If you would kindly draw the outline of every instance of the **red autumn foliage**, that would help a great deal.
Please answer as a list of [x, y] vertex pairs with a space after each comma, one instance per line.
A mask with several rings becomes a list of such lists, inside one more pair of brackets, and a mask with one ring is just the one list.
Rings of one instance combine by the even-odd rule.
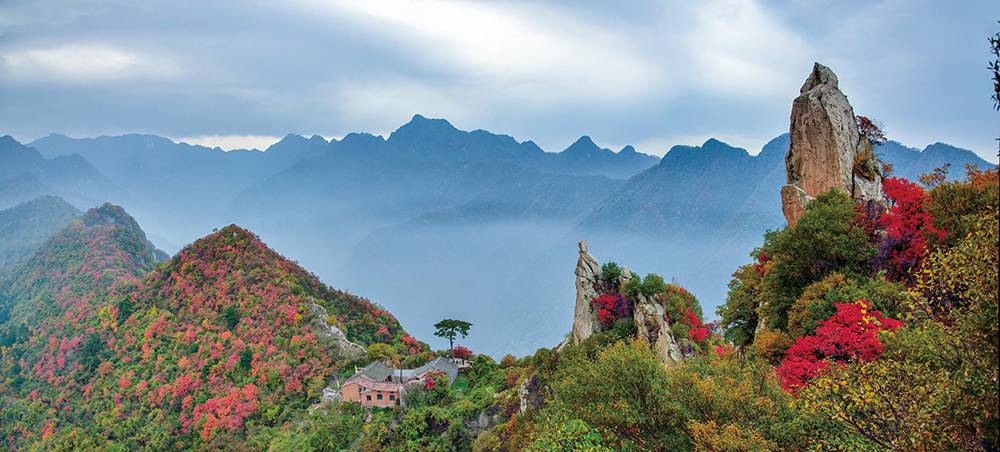
[[836, 313], [817, 327], [814, 335], [799, 337], [788, 351], [777, 371], [784, 389], [793, 393], [805, 386], [814, 378], [830, 366], [830, 362], [845, 361], [871, 361], [879, 358], [882, 353], [882, 344], [878, 337], [881, 331], [893, 331], [902, 326], [902, 322], [891, 318], [884, 317], [879, 311], [871, 309], [870, 302], [859, 300], [855, 303], [842, 303], [836, 305]]
[[701, 327], [697, 327], [689, 330], [689, 335], [691, 340], [695, 342], [700, 343], [704, 341], [708, 335], [708, 331], [707, 328]]
[[757, 271], [759, 275], [763, 276], [765, 272], [765, 265], [769, 260], [769, 256], [766, 251], [762, 251], [756, 256], [756, 261], [753, 265], [755, 270]]
[[865, 116], [860, 115], [856, 117], [856, 124], [859, 134], [868, 140], [872, 145], [880, 145], [885, 143], [887, 139], [882, 128], [876, 120], [873, 120]]
[[721, 357], [724, 357], [729, 355], [735, 351], [734, 347], [730, 345], [719, 345], [714, 348], [715, 354]]
[[683, 320], [689, 327], [694, 328], [701, 326], [701, 322], [697, 315], [691, 309], [687, 309], [684, 314]]
[[602, 328], [606, 329], [611, 328], [616, 320], [631, 316], [631, 304], [620, 294], [609, 294], [605, 293], [596, 298], [592, 303], [598, 310], [597, 316]]
[[920, 186], [902, 178], [886, 178], [884, 182], [884, 191], [891, 206], [879, 219], [879, 225], [885, 229], [886, 237], [882, 252], [883, 252], [890, 278], [898, 280], [908, 276], [912, 271], [920, 266], [926, 249], [928, 240], [934, 238], [945, 239], [946, 233], [935, 228], [929, 208], [930, 197]]
[[471, 358], [473, 354], [471, 350], [463, 346], [455, 346], [453, 353], [453, 357], [459, 359], [467, 360]]

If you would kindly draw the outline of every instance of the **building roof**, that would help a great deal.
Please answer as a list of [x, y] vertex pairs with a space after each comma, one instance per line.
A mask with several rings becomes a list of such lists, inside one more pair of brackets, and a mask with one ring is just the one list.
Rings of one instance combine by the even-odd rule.
[[458, 373], [458, 366], [448, 358], [439, 357], [434, 360], [427, 363], [415, 369], [405, 370], [407, 369], [402, 370], [404, 380], [419, 377], [428, 372], [433, 371], [438, 371], [448, 376], [450, 382], [454, 381]]
[[346, 381], [351, 381], [363, 377], [375, 382], [383, 382], [392, 375], [393, 369], [378, 361], [375, 361], [361, 369], [353, 376]]
[[419, 378], [428, 372], [435, 371], [445, 374], [449, 379], [449, 384], [455, 381], [458, 374], [458, 367], [451, 359], [440, 357], [414, 369], [393, 369], [378, 361], [373, 362], [361, 369], [353, 376], [348, 379], [345, 383], [359, 380], [363, 378], [375, 383], [383, 383], [390, 380], [396, 383], [400, 383], [400, 375], [403, 383], [413, 379]]

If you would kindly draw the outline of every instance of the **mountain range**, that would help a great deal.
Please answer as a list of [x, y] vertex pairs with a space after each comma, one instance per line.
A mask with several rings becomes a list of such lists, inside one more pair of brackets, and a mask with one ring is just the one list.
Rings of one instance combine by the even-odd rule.
[[[755, 155], [712, 138], [699, 146], [673, 146], [662, 159], [636, 152], [630, 145], [617, 152], [601, 148], [585, 135], [560, 153], [546, 152], [532, 142], [479, 130], [462, 132], [445, 120], [417, 116], [386, 137], [354, 132], [338, 140], [289, 135], [262, 152], [192, 146], [149, 134], [77, 139], [54, 134], [23, 146], [8, 136], [0, 140], [0, 209], [46, 194], [59, 195], [81, 210], [108, 200], [124, 206], [139, 222], [158, 246], [170, 252], [223, 224], [236, 223], [252, 229], [276, 249], [316, 271], [325, 282], [373, 297], [397, 315], [416, 335], [429, 338], [433, 323], [443, 317], [466, 318], [478, 325], [468, 344], [486, 353], [503, 350], [524, 353], [559, 341], [569, 325], [567, 311], [574, 288], [560, 276], [576, 258], [575, 241], [588, 239], [596, 253], [615, 256], [636, 266], [635, 271], [662, 273], [698, 294], [709, 313], [722, 302], [730, 271], [745, 261], [763, 231], [783, 225], [777, 194], [784, 181], [784, 156], [789, 142], [787, 133], [774, 138]], [[892, 163], [896, 175], [913, 178], [947, 162], [952, 164], [951, 178], [960, 177], [962, 164], [993, 167], [970, 151], [936, 143], [921, 150], [890, 141], [877, 150], [883, 160]]]

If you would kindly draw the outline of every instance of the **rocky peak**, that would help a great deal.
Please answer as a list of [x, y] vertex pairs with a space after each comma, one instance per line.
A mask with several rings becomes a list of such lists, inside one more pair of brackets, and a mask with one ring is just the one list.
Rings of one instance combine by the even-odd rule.
[[[576, 269], [576, 303], [571, 337], [569, 339], [576, 345], [602, 329], [592, 302], [600, 295], [599, 291], [611, 286], [620, 287], [633, 276], [629, 270], [623, 267], [617, 281], [607, 281], [603, 278], [601, 265], [594, 256], [589, 253], [586, 241], [580, 241], [579, 246], [579, 257]], [[646, 340], [657, 355], [668, 365], [676, 365], [684, 359], [680, 349], [673, 337], [662, 305], [656, 301], [639, 294], [634, 304], [633, 316], [638, 336]], [[565, 345], [565, 341], [560, 347]]]
[[586, 240], [579, 242], [579, 257], [576, 269], [576, 301], [572, 331], [572, 338], [574, 343], [580, 343], [598, 330], [598, 323], [592, 304], [593, 300], [599, 295], [596, 290], [601, 278], [601, 268], [595, 257], [589, 254]]
[[582, 154], [598, 152], [602, 150], [588, 135], [582, 136], [562, 152], [569, 154]]
[[[787, 182], [781, 191], [782, 207], [789, 226], [793, 228], [804, 212], [806, 204], [820, 194], [831, 189], [842, 189], [860, 202], [882, 202], [881, 179], [874, 151], [870, 142], [858, 133], [853, 109], [846, 96], [839, 90], [837, 76], [827, 67], [817, 63], [801, 88], [800, 95], [793, 101], [790, 125], [790, 146], [785, 158]], [[865, 174], [876, 174], [871, 180]], [[864, 167], [867, 171], [859, 171], [858, 167]]]
[[800, 89], [800, 95], [822, 85], [834, 89], [839, 90], [838, 79], [834, 72], [829, 68], [817, 62], [815, 63], [812, 71]]

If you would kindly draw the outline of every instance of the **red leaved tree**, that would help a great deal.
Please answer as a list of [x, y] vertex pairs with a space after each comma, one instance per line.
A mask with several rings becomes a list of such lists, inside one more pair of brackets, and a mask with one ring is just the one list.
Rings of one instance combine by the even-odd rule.
[[944, 239], [947, 233], [934, 227], [933, 218], [929, 208], [930, 198], [923, 188], [903, 178], [886, 178], [884, 182], [884, 190], [887, 200], [891, 205], [889, 209], [881, 215], [878, 222], [881, 227], [885, 229], [886, 235], [880, 247], [876, 265], [886, 269], [890, 278], [896, 280], [910, 279], [912, 270], [919, 268], [926, 250], [928, 240], [933, 238]]
[[467, 360], [471, 358], [473, 354], [471, 350], [463, 346], [456, 346], [453, 351], [453, 357], [457, 359]]
[[882, 344], [878, 337], [881, 331], [893, 331], [903, 325], [900, 321], [882, 316], [879, 311], [871, 309], [871, 304], [863, 299], [853, 303], [836, 304], [836, 313], [820, 324], [814, 335], [799, 337], [788, 351], [777, 371], [784, 389], [793, 392], [805, 386], [814, 378], [829, 367], [832, 362], [861, 361], [871, 361], [879, 358], [882, 353]]

